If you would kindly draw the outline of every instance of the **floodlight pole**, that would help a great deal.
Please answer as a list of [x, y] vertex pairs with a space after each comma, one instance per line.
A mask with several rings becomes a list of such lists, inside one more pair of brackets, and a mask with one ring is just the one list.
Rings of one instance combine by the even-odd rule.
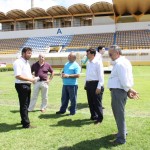
[[34, 6], [34, 0], [31, 0], [31, 8], [35, 7]]

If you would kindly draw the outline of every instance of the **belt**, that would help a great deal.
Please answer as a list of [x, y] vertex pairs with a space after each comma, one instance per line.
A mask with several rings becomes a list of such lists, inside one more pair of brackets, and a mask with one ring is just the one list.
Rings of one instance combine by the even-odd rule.
[[40, 81], [36, 81], [39, 82], [46, 81], [48, 80], [38, 80]]
[[86, 81], [87, 83], [98, 82], [100, 81], [97, 80], [89, 80], [91, 81]]
[[110, 91], [115, 90], [122, 90], [124, 89], [116, 88], [111, 88], [109, 89]]
[[21, 85], [31, 85], [31, 83], [16, 83], [14, 84]]

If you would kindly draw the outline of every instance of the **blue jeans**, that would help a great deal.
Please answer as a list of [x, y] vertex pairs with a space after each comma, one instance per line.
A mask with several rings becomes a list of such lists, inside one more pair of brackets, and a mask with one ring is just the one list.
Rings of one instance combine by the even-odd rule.
[[77, 99], [77, 95], [78, 85], [63, 85], [62, 90], [61, 104], [60, 111], [62, 112], [66, 112], [66, 110], [68, 106], [69, 101], [70, 99], [71, 105], [70, 110], [70, 114], [75, 114], [76, 112]]

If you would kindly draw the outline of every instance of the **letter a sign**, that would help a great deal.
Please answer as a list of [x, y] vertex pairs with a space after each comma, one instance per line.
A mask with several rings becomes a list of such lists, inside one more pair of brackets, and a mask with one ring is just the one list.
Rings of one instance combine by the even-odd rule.
[[62, 33], [61, 29], [58, 29], [57, 32], [57, 34], [62, 34]]

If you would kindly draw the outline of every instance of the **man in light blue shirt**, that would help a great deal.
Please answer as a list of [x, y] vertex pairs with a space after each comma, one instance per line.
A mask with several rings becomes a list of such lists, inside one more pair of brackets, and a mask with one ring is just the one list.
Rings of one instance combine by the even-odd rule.
[[62, 75], [63, 85], [62, 90], [61, 105], [60, 110], [55, 113], [58, 114], [63, 114], [65, 113], [68, 106], [69, 101], [70, 99], [71, 104], [70, 111], [70, 115], [75, 115], [76, 111], [77, 98], [77, 94], [78, 86], [77, 78], [79, 78], [81, 70], [81, 68], [77, 62], [76, 61], [76, 54], [72, 52], [68, 55], [68, 61], [64, 66], [62, 73]]

